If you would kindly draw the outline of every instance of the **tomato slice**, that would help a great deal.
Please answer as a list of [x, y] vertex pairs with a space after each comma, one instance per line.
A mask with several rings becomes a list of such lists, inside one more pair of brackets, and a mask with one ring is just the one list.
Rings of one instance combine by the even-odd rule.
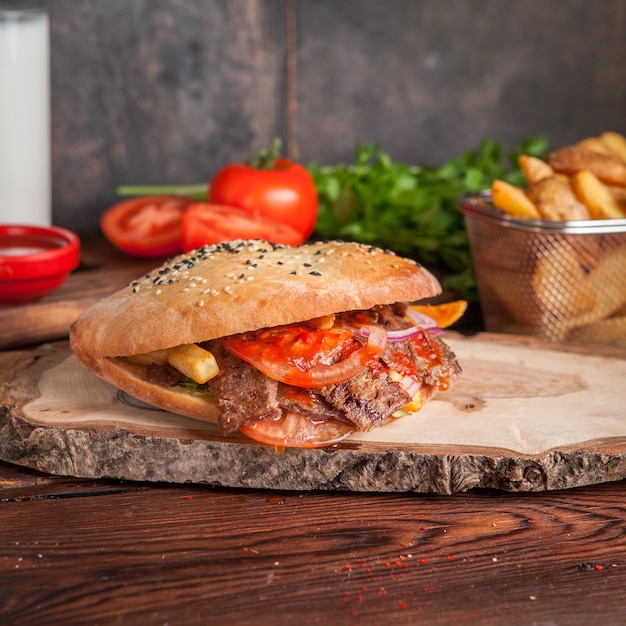
[[317, 420], [292, 411], [285, 411], [280, 420], [260, 420], [252, 422], [240, 428], [241, 432], [252, 439], [278, 447], [299, 447], [306, 448], [330, 446], [344, 439], [354, 432], [354, 427], [336, 420]]
[[267, 375], [284, 383], [304, 388], [314, 388], [343, 382], [357, 375], [380, 356], [387, 342], [387, 332], [381, 327], [367, 326], [367, 344], [360, 342], [351, 329], [335, 326], [329, 330], [309, 327], [303, 324], [293, 324], [274, 328], [234, 335], [220, 340], [223, 346], [235, 355], [248, 362]]
[[185, 252], [189, 251], [200, 246], [238, 239], [262, 239], [269, 242], [296, 246], [302, 244], [304, 240], [302, 234], [287, 225], [271, 219], [252, 215], [245, 210], [229, 206], [198, 202], [190, 205], [183, 216], [182, 227], [182, 245]]
[[103, 233], [116, 247], [129, 254], [142, 257], [157, 257], [170, 256], [181, 252], [181, 228], [183, 213], [192, 200], [178, 196], [154, 195], [134, 198], [122, 201], [110, 207], [101, 217], [100, 226]]

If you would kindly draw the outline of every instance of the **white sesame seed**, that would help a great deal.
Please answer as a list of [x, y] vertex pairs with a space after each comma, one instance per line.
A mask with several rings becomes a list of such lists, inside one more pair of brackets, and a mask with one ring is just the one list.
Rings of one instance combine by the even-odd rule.
[[245, 280], [250, 281], [254, 279], [254, 276], [249, 276], [245, 278], [247, 279]]
[[233, 292], [232, 288], [228, 286], [225, 286], [224, 288], [224, 292], [229, 293], [227, 294], [232, 294]]
[[157, 289], [155, 293], [157, 294], [155, 295], [157, 295], [161, 294], [162, 290], [161, 289]]
[[199, 307], [203, 307], [205, 303], [204, 304], [204, 300], [200, 300], [199, 302], [198, 300], [198, 305]]

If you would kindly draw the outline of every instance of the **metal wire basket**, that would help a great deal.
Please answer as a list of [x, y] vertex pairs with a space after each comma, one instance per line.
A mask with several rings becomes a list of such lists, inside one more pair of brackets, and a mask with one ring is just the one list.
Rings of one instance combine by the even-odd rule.
[[464, 217], [486, 330], [536, 336], [549, 341], [573, 341], [608, 344], [626, 347], [626, 219], [557, 222], [511, 218], [494, 209], [488, 192], [467, 195], [460, 199], [460, 209]]

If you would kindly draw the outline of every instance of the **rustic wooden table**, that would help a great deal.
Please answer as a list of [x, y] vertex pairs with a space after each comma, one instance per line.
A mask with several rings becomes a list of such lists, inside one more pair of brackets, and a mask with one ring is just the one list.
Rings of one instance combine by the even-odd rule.
[[626, 603], [623, 592], [626, 582], [626, 483], [618, 482], [564, 491], [520, 494], [474, 491], [448, 496], [261, 491], [56, 478], [0, 461], [0, 623], [29, 626], [33, 624], [339, 624], [621, 624]]

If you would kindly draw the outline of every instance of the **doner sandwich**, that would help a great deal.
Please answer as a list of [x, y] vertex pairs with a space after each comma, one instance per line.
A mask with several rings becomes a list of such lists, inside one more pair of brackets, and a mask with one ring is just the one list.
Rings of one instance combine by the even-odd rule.
[[70, 343], [77, 357], [93, 372], [134, 397], [155, 406], [194, 418], [216, 422], [224, 434], [239, 431], [254, 439], [275, 445], [309, 447], [331, 445], [357, 431], [367, 431], [417, 411], [439, 390], [443, 390], [461, 373], [456, 357], [442, 340], [435, 321], [412, 310], [408, 303], [437, 295], [441, 288], [436, 278], [419, 264], [381, 249], [356, 243], [322, 242], [291, 248], [256, 240], [231, 242], [200, 248], [172, 259], [80, 314], [70, 329]]

